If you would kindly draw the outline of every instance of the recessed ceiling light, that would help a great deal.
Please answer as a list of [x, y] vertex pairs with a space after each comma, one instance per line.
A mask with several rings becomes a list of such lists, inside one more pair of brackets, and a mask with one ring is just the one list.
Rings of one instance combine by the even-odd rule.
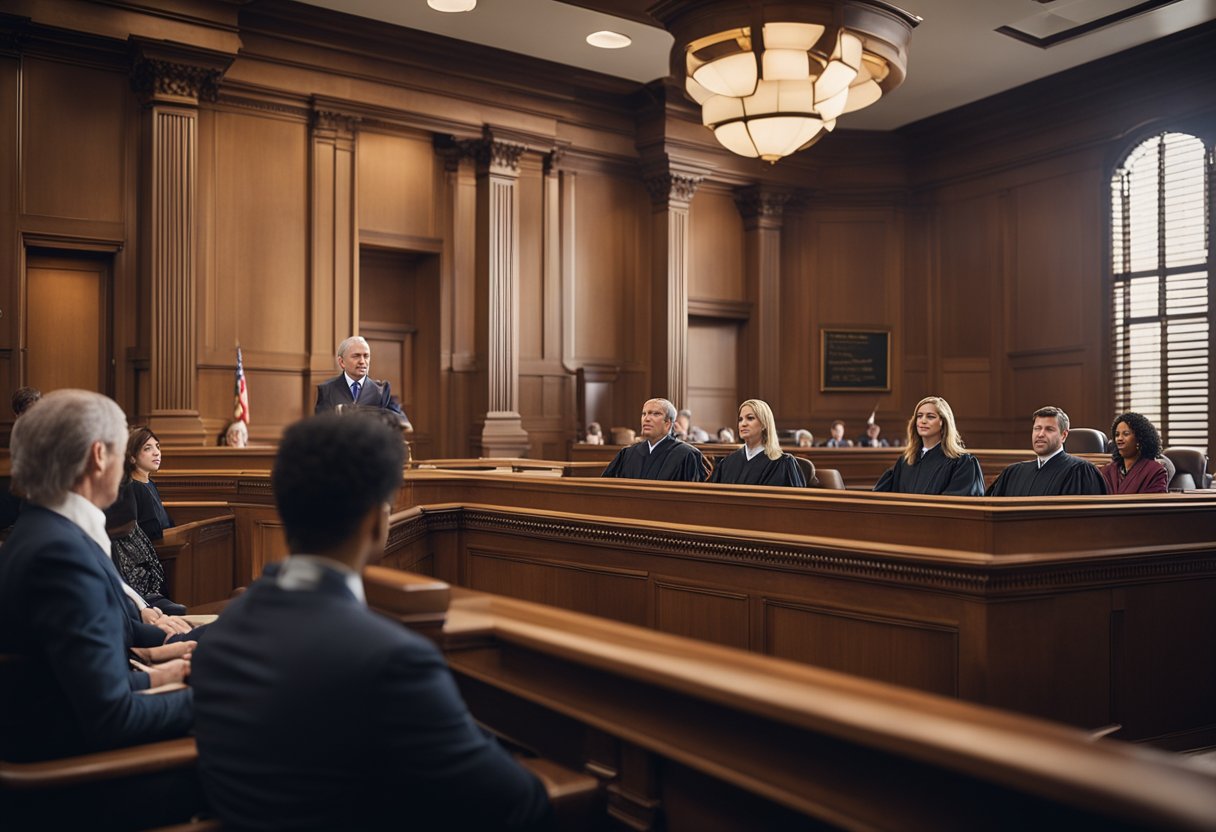
[[466, 12], [475, 9], [477, 0], [427, 0], [428, 7], [441, 12]]
[[615, 32], [605, 30], [594, 32], [586, 37], [586, 42], [595, 47], [607, 49], [617, 49], [626, 47], [631, 45], [632, 41], [628, 36]]

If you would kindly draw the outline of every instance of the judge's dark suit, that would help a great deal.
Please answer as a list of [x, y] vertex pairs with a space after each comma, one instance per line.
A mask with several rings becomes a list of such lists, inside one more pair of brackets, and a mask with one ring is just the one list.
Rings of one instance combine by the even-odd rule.
[[361, 383], [358, 402], [354, 401], [344, 373], [319, 385], [318, 386], [314, 413], [318, 414], [335, 410], [338, 405], [346, 405], [357, 404], [362, 407], [374, 407], [390, 410], [405, 416], [400, 406], [392, 399], [389, 381], [376, 381], [367, 376]]
[[355, 598], [337, 570], [321, 569], [318, 580], [298, 588], [285, 589], [271, 570], [225, 610], [195, 654], [192, 677], [196, 698], [196, 731], [204, 789], [228, 829], [521, 829], [547, 818], [548, 805], [543, 786], [476, 727], [438, 650], [425, 639], [372, 612]]
[[0, 752], [9, 760], [46, 759], [186, 735], [192, 720], [192, 692], [187, 690], [152, 696], [135, 695], [132, 689], [148, 687], [147, 674], [130, 672], [127, 650], [150, 635], [159, 644], [165, 633], [131, 620], [118, 575], [108, 555], [80, 528], [66, 518], [37, 505], [27, 504], [0, 552], [0, 652], [20, 654], [19, 673], [5, 676], [0, 713]]

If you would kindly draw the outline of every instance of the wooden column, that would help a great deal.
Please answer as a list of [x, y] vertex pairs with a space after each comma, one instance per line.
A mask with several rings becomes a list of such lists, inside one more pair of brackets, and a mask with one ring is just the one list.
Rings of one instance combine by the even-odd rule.
[[359, 317], [357, 282], [358, 257], [355, 156], [356, 134], [359, 118], [330, 108], [320, 102], [314, 102], [311, 156], [311, 228], [312, 232], [311, 283], [312, 303], [309, 378], [304, 393], [306, 414], [312, 411], [316, 384], [337, 374], [334, 355], [338, 344], [348, 336], [358, 333]]
[[164, 445], [203, 444], [208, 438], [199, 415], [197, 395], [197, 365], [195, 261], [198, 136], [197, 121], [199, 100], [215, 100], [220, 79], [233, 57], [225, 54], [160, 43], [137, 41], [131, 85], [143, 104], [141, 157], [140, 264], [148, 294], [149, 409], [147, 420]]
[[687, 374], [689, 205], [704, 175], [667, 169], [647, 176], [645, 182], [652, 201], [651, 383], [651, 395], [666, 398], [682, 408], [687, 400]]
[[780, 305], [781, 275], [780, 265], [783, 210], [792, 195], [788, 192], [761, 185], [738, 189], [735, 194], [736, 205], [744, 221], [745, 239], [745, 279], [753, 310], [746, 327], [746, 348], [745, 387], [755, 390], [757, 396], [777, 409], [780, 398], [780, 382], [779, 363], [781, 352], [780, 325]]
[[478, 453], [483, 456], [514, 457], [526, 455], [529, 448], [528, 434], [523, 428], [518, 410], [519, 342], [519, 202], [517, 188], [520, 158], [526, 149], [525, 145], [498, 139], [487, 131], [484, 138], [466, 144], [476, 163], [477, 203], [477, 251], [476, 255], [478, 355], [484, 354], [487, 397], [487, 408], [482, 425]]

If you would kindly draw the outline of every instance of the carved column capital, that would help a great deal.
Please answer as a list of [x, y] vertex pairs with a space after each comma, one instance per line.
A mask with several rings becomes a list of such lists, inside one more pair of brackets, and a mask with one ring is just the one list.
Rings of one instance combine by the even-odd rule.
[[653, 204], [658, 208], [678, 206], [686, 207], [691, 201], [697, 188], [704, 179], [703, 175], [670, 171], [663, 171], [645, 177], [644, 182]]
[[770, 227], [780, 227], [785, 208], [794, 196], [791, 192], [760, 185], [754, 185], [738, 189], [734, 193], [735, 204], [740, 214], [749, 225], [753, 223], [760, 224]]
[[475, 161], [479, 174], [487, 173], [514, 177], [518, 176], [520, 160], [527, 148], [524, 144], [495, 139], [488, 136], [480, 139], [465, 140], [458, 143], [464, 154]]
[[196, 105], [201, 101], [211, 102], [217, 100], [220, 81], [235, 56], [213, 51], [165, 44], [159, 42], [134, 39], [135, 51], [131, 72], [131, 87], [145, 105], [164, 103]]
[[315, 132], [332, 134], [338, 138], [353, 138], [359, 124], [362, 120], [360, 116], [335, 110], [319, 108], [313, 110], [312, 119], [313, 128]]

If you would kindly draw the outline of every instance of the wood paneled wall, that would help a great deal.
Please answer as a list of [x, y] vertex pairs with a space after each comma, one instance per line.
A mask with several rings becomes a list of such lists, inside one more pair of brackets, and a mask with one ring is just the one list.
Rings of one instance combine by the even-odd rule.
[[[875, 406], [888, 434], [898, 433], [912, 403], [930, 391], [950, 398], [971, 445], [1023, 448], [1027, 413], [1048, 401], [1067, 408], [1078, 425], [1106, 426], [1110, 411], [1104, 301], [1106, 184], [1112, 164], [1137, 130], [1183, 118], [1212, 121], [1216, 71], [1186, 57], [1216, 43], [1212, 26], [885, 135], [838, 131], [810, 151], [772, 166], [731, 156], [716, 146], [687, 101], [662, 81], [646, 87], [428, 36], [280, 0], [247, 6], [202, 2], [191, 16], [172, 17], [78, 0], [26, 0], [0, 24], [0, 306], [0, 389], [41, 382], [26, 325], [27, 254], [87, 251], [110, 269], [113, 298], [110, 391], [136, 421], [153, 416], [151, 342], [165, 309], [152, 303], [154, 265], [139, 259], [141, 220], [157, 208], [139, 187], [148, 150], [126, 37], [173, 41], [185, 64], [222, 67], [197, 93], [197, 170], [193, 246], [198, 442], [213, 443], [230, 413], [235, 346], [243, 347], [256, 441], [273, 442], [285, 425], [311, 410], [314, 385], [334, 373], [335, 344], [360, 326], [394, 322], [416, 326], [419, 342], [407, 384], [415, 426], [430, 454], [461, 457], [479, 449], [496, 359], [508, 347], [518, 387], [514, 405], [531, 456], [562, 457], [577, 432], [574, 373], [580, 368], [611, 385], [610, 425], [635, 426], [639, 402], [652, 395], [681, 396], [655, 375], [653, 356], [666, 354], [668, 321], [652, 310], [658, 263], [671, 262], [673, 238], [654, 239], [658, 180], [688, 187], [687, 315], [736, 333], [734, 378], [701, 385], [771, 400], [781, 427], [808, 427], [821, 437], [834, 417], [850, 421], [850, 435]], [[485, 186], [478, 165], [504, 163], [515, 188], [512, 221], [518, 313], [510, 344], [500, 344], [479, 270], [488, 233], [478, 214]], [[878, 328], [893, 333], [891, 391], [877, 394], [821, 393], [819, 331], [825, 327]], [[413, 308], [360, 269], [368, 251], [428, 264], [414, 275]], [[1168, 95], [1154, 95], [1156, 75], [1137, 80], [1145, 65], [1172, 78]], [[688, 378], [703, 379], [691, 354]], [[0, 439], [12, 425], [4, 407]]]

